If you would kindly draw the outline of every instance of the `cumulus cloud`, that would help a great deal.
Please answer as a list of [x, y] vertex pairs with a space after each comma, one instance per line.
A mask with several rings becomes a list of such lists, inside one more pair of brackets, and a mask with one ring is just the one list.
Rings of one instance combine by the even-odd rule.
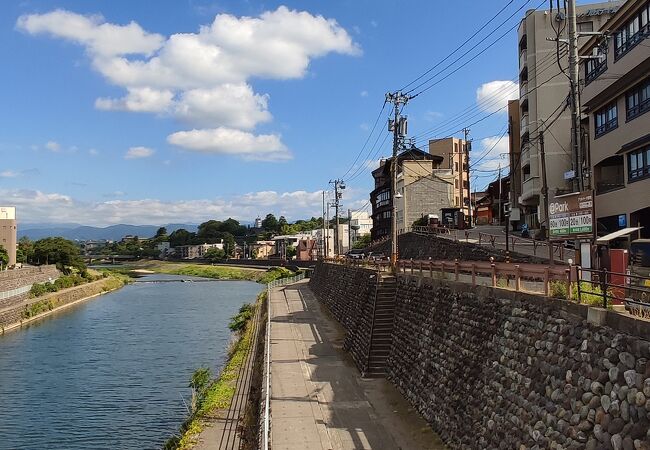
[[496, 170], [499, 166], [506, 167], [508, 164], [507, 160], [501, 159], [501, 155], [509, 152], [509, 143], [507, 137], [499, 135], [485, 138], [480, 140], [479, 147], [480, 149], [477, 156], [473, 159], [481, 159], [479, 163], [475, 168], [483, 171]]
[[251, 131], [257, 124], [270, 121], [272, 117], [268, 109], [268, 95], [255, 93], [248, 82], [252, 77], [285, 80], [305, 77], [312, 59], [335, 53], [350, 55], [360, 55], [360, 48], [335, 20], [281, 6], [275, 10], [264, 12], [258, 17], [238, 17], [228, 14], [217, 14], [211, 24], [203, 26], [196, 33], [179, 33], [166, 37], [145, 31], [135, 21], [123, 26], [109, 23], [100, 16], [86, 16], [63, 10], [20, 16], [16, 24], [17, 29], [33, 35], [44, 34], [82, 45], [92, 62], [92, 67], [113, 84], [124, 88], [126, 92], [122, 98], [98, 98], [94, 105], [99, 109], [166, 114], [198, 127], [206, 127], [206, 134], [222, 127]]
[[126, 159], [140, 159], [149, 157], [154, 154], [154, 150], [146, 147], [140, 146], [136, 146], [138, 147], [133, 147], [129, 148], [124, 157]]
[[174, 133], [168, 136], [167, 141], [171, 144], [190, 150], [204, 153], [236, 155], [251, 160], [278, 161], [291, 159], [291, 154], [281, 141], [280, 136], [275, 134], [257, 135], [235, 129], [221, 127], [214, 129], [196, 129], [189, 131], [182, 131]]
[[[311, 192], [302, 190], [287, 192], [265, 191], [248, 193], [228, 198], [183, 199], [176, 201], [165, 201], [157, 199], [142, 199], [130, 200], [114, 198], [96, 202], [86, 202], [74, 199], [70, 196], [33, 190], [0, 190], [0, 196], [13, 205], [17, 205], [22, 222], [49, 222], [53, 223], [72, 222], [100, 226], [122, 223], [143, 224], [157, 224], [187, 222], [200, 222], [210, 219], [222, 219], [230, 217], [240, 220], [251, 220], [262, 211], [273, 212], [276, 216], [284, 215], [290, 220], [320, 215], [322, 196], [322, 191]], [[114, 197], [120, 196], [122, 192], [114, 192]]]
[[45, 148], [53, 152], [59, 152], [61, 148], [60, 144], [54, 141], [49, 141], [45, 144]]
[[20, 176], [20, 174], [21, 173], [10, 170], [5, 170], [1, 172], [0, 173], [0, 177], [5, 178], [14, 178]]
[[486, 112], [495, 112], [500, 110], [505, 112], [505, 107], [508, 101], [519, 98], [519, 85], [509, 80], [495, 80], [481, 85], [476, 92], [476, 100], [479, 107]]

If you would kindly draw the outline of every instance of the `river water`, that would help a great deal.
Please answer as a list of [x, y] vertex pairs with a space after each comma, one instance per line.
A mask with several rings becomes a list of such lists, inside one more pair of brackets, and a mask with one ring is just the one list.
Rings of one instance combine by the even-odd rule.
[[[223, 364], [231, 337], [227, 323], [243, 303], [254, 301], [262, 286], [253, 282], [238, 281], [135, 283], [120, 290], [55, 313], [23, 329], [0, 336], [0, 449], [157, 449], [175, 432], [188, 414], [184, 402], [190, 403], [189, 377], [196, 368], [207, 365], [216, 374]], [[143, 276], [140, 281], [193, 279], [168, 275]]]

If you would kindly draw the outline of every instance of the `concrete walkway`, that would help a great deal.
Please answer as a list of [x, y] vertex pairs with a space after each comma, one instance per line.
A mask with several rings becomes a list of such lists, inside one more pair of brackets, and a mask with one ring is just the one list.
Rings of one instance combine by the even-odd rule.
[[390, 383], [382, 379], [363, 380], [346, 352], [341, 350], [344, 332], [319, 304], [304, 281], [290, 286], [273, 289], [271, 293], [271, 442], [273, 450], [340, 449], [441, 449], [445, 448], [423, 419], [414, 411]]

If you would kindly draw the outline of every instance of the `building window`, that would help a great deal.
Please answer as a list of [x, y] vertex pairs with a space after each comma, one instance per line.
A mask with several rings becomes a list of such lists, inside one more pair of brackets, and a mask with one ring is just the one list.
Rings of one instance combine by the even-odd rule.
[[582, 22], [577, 24], [579, 33], [580, 32], [593, 32], [593, 22], [589, 21], [587, 22]]
[[602, 59], [594, 58], [590, 58], [586, 60], [585, 65], [585, 83], [588, 84], [599, 76], [607, 70], [607, 62], [606, 55], [603, 54]]
[[634, 151], [628, 154], [628, 179], [630, 183], [650, 176], [650, 146]]
[[457, 189], [459, 186], [458, 179], [455, 179], [455, 188]]
[[457, 173], [458, 169], [458, 162], [456, 162], [454, 164], [455, 170]]
[[455, 200], [455, 206], [458, 207], [460, 203], [459, 197], [456, 197]]
[[648, 79], [626, 94], [626, 120], [629, 121], [641, 115], [650, 109], [650, 79]]
[[597, 138], [605, 134], [614, 129], [618, 127], [617, 108], [616, 102], [614, 102], [601, 109], [594, 114], [595, 130], [595, 137]]
[[614, 47], [615, 60], [619, 59], [643, 40], [649, 28], [650, 10], [650, 2], [647, 2], [636, 15], [632, 18], [619, 30], [615, 34], [615, 49]]

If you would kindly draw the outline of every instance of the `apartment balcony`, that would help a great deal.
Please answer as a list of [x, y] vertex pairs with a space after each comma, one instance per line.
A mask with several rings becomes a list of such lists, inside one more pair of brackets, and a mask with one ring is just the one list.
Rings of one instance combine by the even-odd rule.
[[536, 177], [531, 177], [523, 181], [521, 195], [520, 199], [520, 203], [526, 204], [527, 203], [538, 199], [540, 192], [540, 187], [539, 178], [535, 176]]
[[520, 106], [526, 111], [527, 111], [528, 95], [528, 90], [527, 81], [524, 81], [520, 83]]
[[521, 119], [520, 126], [520, 134], [523, 138], [523, 136], [528, 134], [529, 130], [529, 116], [528, 114], [524, 114]]
[[530, 164], [530, 143], [527, 143], [522, 147], [520, 157], [520, 161], [518, 165], [521, 167], [523, 167]]
[[520, 72], [522, 68], [527, 67], [527, 49], [523, 49], [520, 51], [519, 60], [519, 64]]

